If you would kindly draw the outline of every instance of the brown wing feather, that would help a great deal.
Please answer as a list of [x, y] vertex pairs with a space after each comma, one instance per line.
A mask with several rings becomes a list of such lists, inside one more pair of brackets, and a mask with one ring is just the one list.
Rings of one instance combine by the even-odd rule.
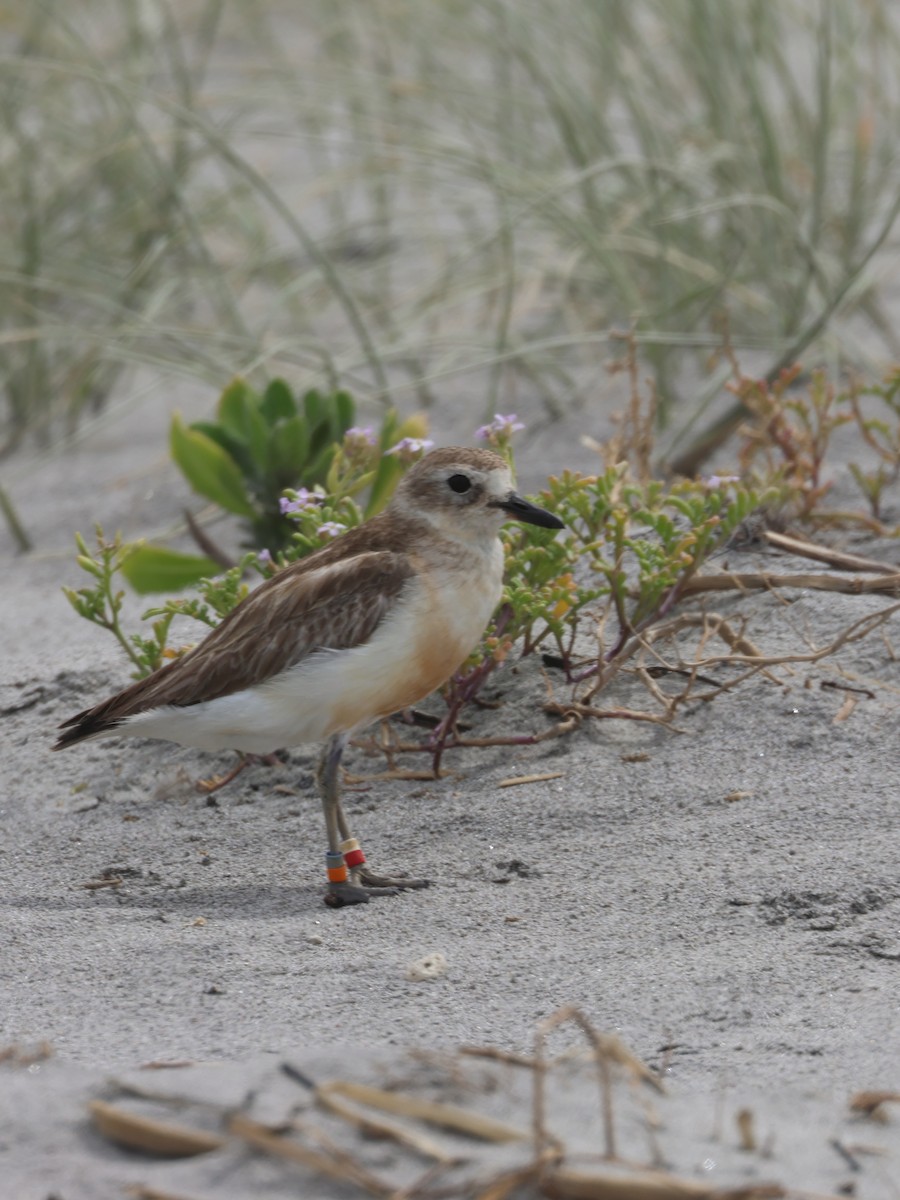
[[59, 749], [118, 725], [125, 717], [163, 705], [188, 706], [247, 689], [293, 666], [318, 649], [346, 649], [367, 642], [414, 571], [406, 555], [378, 549], [335, 560], [324, 552], [285, 569], [256, 589], [192, 651], [98, 705], [69, 719], [60, 728], [65, 729], [54, 749]]

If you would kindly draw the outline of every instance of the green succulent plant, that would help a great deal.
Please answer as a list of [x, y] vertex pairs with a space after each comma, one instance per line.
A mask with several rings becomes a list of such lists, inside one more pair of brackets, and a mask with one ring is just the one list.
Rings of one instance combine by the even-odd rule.
[[323, 485], [337, 449], [355, 420], [355, 405], [350, 395], [342, 390], [326, 395], [312, 388], [297, 400], [283, 379], [272, 380], [261, 394], [239, 377], [226, 388], [218, 402], [216, 420], [185, 424], [177, 414], [173, 419], [170, 434], [171, 455], [194, 491], [247, 521], [249, 546], [279, 551], [290, 541], [291, 527], [280, 511], [279, 498], [286, 487]]
[[[403, 470], [399, 459], [385, 454], [392, 444], [405, 436], [422, 437], [425, 421], [417, 416], [402, 420], [391, 410], [384, 415], [379, 431], [353, 429], [356, 411], [352, 397], [342, 389], [327, 394], [312, 388], [296, 398], [285, 380], [273, 379], [261, 393], [238, 377], [225, 388], [217, 404], [215, 419], [186, 424], [179, 414], [172, 416], [169, 451], [194, 493], [242, 519], [246, 534], [242, 547], [277, 555], [289, 548], [296, 526], [286, 518], [282, 500], [284, 490], [299, 488], [351, 495], [369, 488], [366, 517], [386, 504]], [[163, 546], [142, 544], [130, 547], [122, 562], [122, 574], [137, 592], [148, 593], [189, 586], [229, 564], [230, 556], [189, 555]]]

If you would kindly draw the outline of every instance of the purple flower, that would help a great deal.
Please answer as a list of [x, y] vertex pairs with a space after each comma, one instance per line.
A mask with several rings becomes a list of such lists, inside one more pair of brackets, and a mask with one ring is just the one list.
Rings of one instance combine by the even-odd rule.
[[290, 498], [282, 496], [279, 501], [280, 512], [284, 515], [297, 512], [317, 504], [319, 500], [315, 493], [305, 488], [301, 488], [296, 491], [295, 498]]
[[419, 455], [431, 449], [434, 444], [433, 440], [410, 437], [404, 437], [401, 441], [387, 451], [387, 454], [396, 454], [405, 462], [412, 462]]
[[346, 529], [346, 525], [333, 521], [328, 521], [322, 523], [319, 527], [319, 533], [329, 538], [334, 538], [340, 535]]
[[266, 548], [265, 548], [258, 552], [257, 559], [260, 565], [267, 566], [272, 564], [273, 559], [270, 551]]
[[353, 467], [359, 470], [366, 470], [377, 455], [377, 438], [371, 427], [352, 427], [345, 432], [342, 445], [342, 451], [348, 463]]
[[345, 444], [352, 444], [355, 446], [362, 444], [373, 448], [376, 444], [376, 438], [372, 427], [352, 427], [347, 429], [344, 435]]
[[495, 443], [501, 440], [505, 441], [511, 438], [512, 434], [525, 429], [525, 425], [518, 421], [517, 414], [496, 414], [490, 423], [479, 428], [474, 435], [477, 440]]
[[730, 483], [740, 483], [740, 477], [735, 475], [728, 475], [724, 476], [712, 475], [704, 479], [704, 483], [711, 488], [717, 488]]

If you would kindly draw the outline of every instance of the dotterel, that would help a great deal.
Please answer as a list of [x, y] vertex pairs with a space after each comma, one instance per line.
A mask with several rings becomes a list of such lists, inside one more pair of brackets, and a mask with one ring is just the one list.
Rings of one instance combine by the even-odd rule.
[[498, 529], [510, 519], [550, 528], [562, 528], [559, 518], [521, 498], [514, 490], [509, 466], [499, 455], [487, 450], [450, 447], [432, 451], [408, 471], [384, 512], [281, 571], [254, 590], [196, 648], [110, 698], [66, 721], [54, 750], [95, 738], [137, 736], [163, 739], [202, 749], [265, 753], [313, 742], [325, 742], [317, 774], [328, 836], [326, 901], [336, 907], [426, 884], [423, 880], [373, 876], [342, 812], [338, 782], [340, 760], [350, 732], [417, 702], [445, 682], [475, 647], [500, 599], [504, 563]]

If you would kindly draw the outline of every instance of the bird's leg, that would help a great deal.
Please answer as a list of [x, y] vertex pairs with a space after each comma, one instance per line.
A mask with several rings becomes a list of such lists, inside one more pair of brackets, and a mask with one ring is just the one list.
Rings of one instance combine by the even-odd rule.
[[398, 890], [393, 887], [375, 889], [362, 886], [354, 877], [358, 862], [365, 860], [357, 844], [350, 846], [349, 829], [340, 804], [339, 787], [339, 772], [341, 759], [348, 737], [342, 733], [333, 736], [325, 746], [317, 770], [317, 781], [323, 806], [328, 842], [326, 857], [326, 868], [329, 884], [324, 900], [331, 908], [367, 902], [374, 895], [394, 895]]
[[364, 869], [365, 857], [351, 832], [340, 802], [338, 779], [341, 758], [346, 744], [346, 734], [336, 734], [329, 741], [323, 751], [317, 770], [317, 781], [322, 801], [329, 847], [325, 858], [329, 883], [324, 902], [333, 907], [366, 902], [372, 897], [394, 895], [402, 888], [424, 887], [429, 885], [425, 880], [389, 879], [375, 876]]
[[210, 795], [224, 787], [251, 764], [251, 756], [239, 752], [238, 760], [234, 767], [228, 772], [195, 781], [195, 791], [205, 795]]
[[338, 797], [336, 811], [337, 820], [342, 839], [341, 846], [346, 864], [350, 869], [350, 877], [353, 882], [375, 892], [393, 892], [404, 889], [418, 889], [430, 887], [430, 880], [411, 878], [401, 874], [386, 876], [374, 874], [364, 865], [366, 860], [357, 840], [353, 837]]
[[204, 795], [210, 795], [224, 787], [233, 780], [244, 770], [250, 766], [261, 763], [271, 767], [284, 765], [275, 753], [262, 755], [238, 752], [238, 760], [235, 766], [228, 772], [220, 775], [216, 775], [195, 781], [195, 790]]

